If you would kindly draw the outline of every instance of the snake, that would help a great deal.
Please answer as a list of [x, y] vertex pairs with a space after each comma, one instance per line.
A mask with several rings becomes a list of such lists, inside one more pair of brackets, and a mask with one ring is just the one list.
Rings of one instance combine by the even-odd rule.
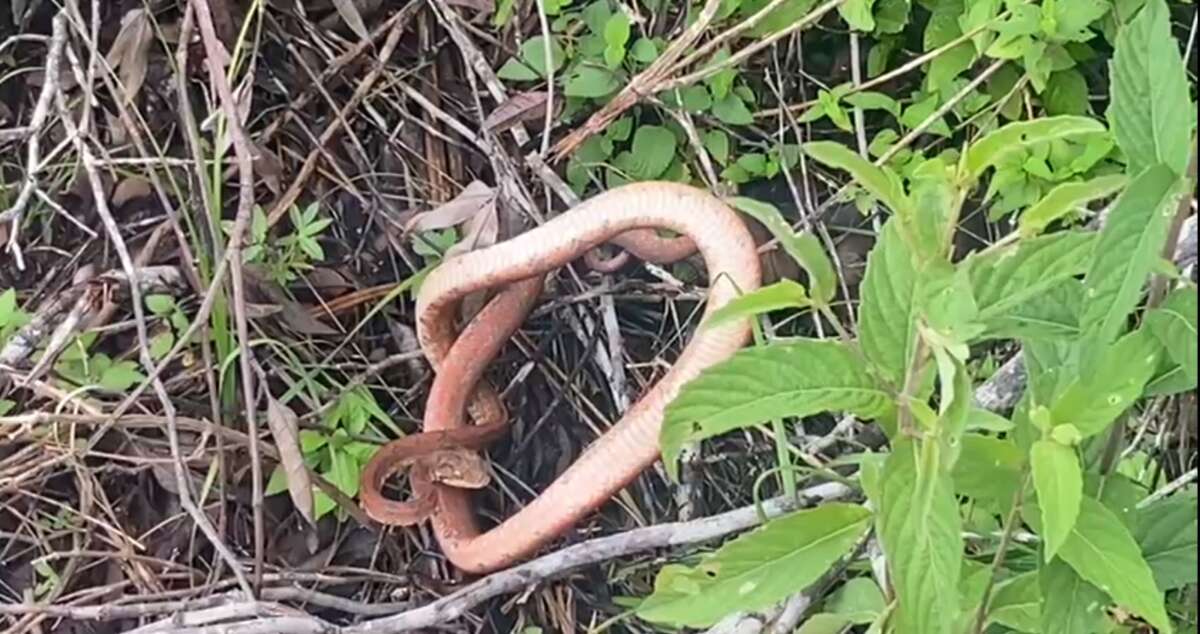
[[[601, 507], [660, 458], [659, 436], [666, 408], [686, 384], [707, 369], [732, 357], [751, 337], [749, 318], [726, 320], [710, 326], [704, 320], [739, 296], [760, 288], [761, 269], [755, 243], [745, 223], [730, 206], [707, 190], [672, 182], [649, 181], [626, 184], [597, 195], [527, 231], [484, 248], [449, 256], [428, 273], [416, 295], [416, 326], [418, 341], [435, 374], [424, 409], [423, 430], [394, 440], [376, 451], [364, 469], [359, 497], [365, 514], [384, 525], [410, 525], [428, 520], [444, 556], [465, 574], [484, 574], [507, 568], [531, 557]], [[670, 369], [534, 499], [489, 530], [482, 530], [471, 504], [471, 490], [486, 485], [486, 468], [477, 452], [502, 436], [509, 423], [501, 396], [482, 379], [484, 371], [536, 305], [547, 275], [580, 258], [606, 272], [624, 261], [625, 254], [662, 266], [699, 252], [708, 276], [708, 292], [701, 324]], [[402, 503], [383, 497], [382, 489], [388, 476], [408, 467], [413, 499]], [[464, 297], [483, 291], [495, 291], [493, 297], [459, 330], [454, 323]], [[625, 251], [610, 261], [587, 255], [607, 243]], [[676, 233], [675, 237], [661, 237], [660, 230]]]

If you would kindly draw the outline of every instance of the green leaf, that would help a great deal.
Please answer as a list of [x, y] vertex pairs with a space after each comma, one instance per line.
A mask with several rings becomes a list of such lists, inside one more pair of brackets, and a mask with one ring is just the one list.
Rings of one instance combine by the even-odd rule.
[[1162, 353], [1161, 348], [1152, 335], [1144, 328], [1128, 334], [1101, 351], [1096, 365], [1090, 367], [1065, 387], [1050, 408], [1051, 419], [1055, 425], [1071, 424], [1086, 438], [1102, 431], [1137, 399], [1152, 376]]
[[1097, 239], [1094, 233], [1082, 231], [1064, 231], [1048, 235], [1024, 240], [981, 256], [972, 256], [967, 260], [973, 292], [979, 309], [979, 320], [984, 321], [998, 317], [1031, 300], [1061, 285], [1065, 281], [1084, 272]]
[[1172, 204], [1178, 180], [1170, 169], [1161, 164], [1148, 169], [1135, 178], [1117, 200], [1100, 234], [1085, 280], [1085, 301], [1081, 315], [1081, 326], [1102, 343], [1110, 341], [1121, 331], [1129, 314], [1138, 304], [1143, 285], [1153, 269], [1166, 238], [1170, 219], [1174, 212]]
[[546, 77], [548, 67], [556, 72], [562, 68], [566, 58], [565, 51], [555, 37], [550, 39], [550, 61], [548, 65], [545, 51], [546, 41], [542, 36], [535, 36], [524, 42], [520, 50], [520, 61], [510, 60], [496, 73], [501, 79], [524, 80], [534, 80]]
[[875, 28], [875, 21], [872, 12], [872, 6], [876, 0], [848, 0], [837, 7], [841, 16], [851, 28], [863, 32], [872, 32]]
[[1102, 625], [1107, 621], [1104, 609], [1108, 602], [1104, 593], [1081, 577], [1061, 559], [1055, 559], [1039, 572], [1039, 584], [1043, 600], [1040, 623], [1040, 632], [1046, 634], [1095, 634], [1104, 630]]
[[[174, 311], [175, 307], [175, 301], [173, 296], [166, 294], [149, 294], [144, 297], [144, 302], [147, 309], [152, 313], [158, 316], [164, 316]], [[0, 315], [5, 311], [0, 306]]]
[[920, 262], [936, 262], [946, 260], [950, 253], [960, 206], [958, 189], [952, 184], [952, 172], [940, 157], [923, 161], [909, 176], [911, 193], [909, 198], [913, 213], [907, 222], [912, 234], [910, 245]]
[[1041, 95], [1048, 115], [1087, 115], [1091, 109], [1088, 97], [1088, 87], [1085, 76], [1074, 68], [1051, 73], [1047, 81], [1046, 88]]
[[331, 461], [331, 469], [327, 476], [332, 484], [336, 486], [340, 491], [350, 497], [354, 496], [358, 493], [360, 471], [353, 457], [347, 453], [330, 446], [328, 450]]
[[800, 339], [789, 342], [742, 350], [728, 360], [708, 369], [681, 389], [680, 393], [666, 409], [660, 440], [664, 464], [672, 478], [676, 475], [679, 452], [684, 444], [695, 442], [767, 420], [786, 417], [802, 417], [825, 411], [848, 411], [865, 418], [874, 418], [891, 407], [891, 396], [876, 385], [872, 377], [863, 370], [861, 360], [848, 346], [836, 341]]
[[1136, 542], [1119, 518], [1099, 502], [1089, 497], [1083, 497], [1079, 514], [1071, 534], [1059, 550], [1059, 556], [1065, 561], [1084, 579], [1102, 589], [1120, 605], [1134, 612], [1165, 633], [1173, 631], [1163, 604], [1163, 596]]
[[957, 493], [991, 505], [998, 509], [1008, 509], [1020, 484], [1025, 459], [1020, 449], [1010, 440], [970, 433], [962, 436], [960, 454], [953, 470], [954, 485]]
[[1083, 296], [1083, 285], [1078, 279], [1068, 279], [1056, 286], [1020, 305], [989, 320], [984, 338], [998, 339], [1045, 340], [1073, 340], [1079, 336], [1079, 311]]
[[882, 378], [897, 390], [903, 385], [903, 379], [916, 342], [919, 277], [907, 245], [901, 235], [898, 221], [894, 217], [885, 222], [880, 240], [868, 255], [866, 271], [860, 287], [861, 301], [859, 312], [859, 338], [863, 352]]
[[1042, 440], [1034, 443], [1030, 453], [1030, 462], [1034, 485], [1037, 492], [1039, 507], [1042, 513], [1042, 536], [1045, 543], [1043, 551], [1045, 561], [1050, 562], [1069, 535], [1078, 514], [1083, 487], [1081, 467], [1073, 448], [1050, 441]]
[[892, 581], [897, 596], [896, 631], [929, 634], [952, 634], [959, 609], [959, 582], [963, 560], [960, 516], [950, 477], [941, 471], [936, 453], [937, 443], [926, 443], [920, 447], [913, 439], [904, 438], [895, 444], [883, 472], [882, 503], [877, 516], [878, 533], [893, 576]]
[[833, 298], [837, 290], [836, 272], [832, 263], [818, 239], [807, 233], [796, 234], [775, 206], [770, 204], [744, 197], [735, 197], [729, 201], [734, 208], [754, 218], [764, 225], [785, 250], [807, 274], [812, 300], [819, 305], [827, 305]]
[[152, 358], [157, 361], [163, 359], [172, 348], [175, 342], [174, 334], [169, 330], [160, 333], [152, 337], [149, 342], [149, 351]]
[[786, 308], [802, 308], [811, 305], [806, 289], [798, 283], [789, 279], [783, 279], [778, 282], [739, 296], [712, 314], [703, 326], [710, 328], [748, 317]]
[[121, 361], [115, 363], [103, 370], [98, 382], [101, 387], [113, 391], [122, 392], [145, 379], [145, 375], [138, 371], [138, 365], [132, 361]]
[[865, 189], [878, 200], [894, 212], [904, 217], [911, 217], [912, 213], [911, 206], [899, 177], [888, 168], [876, 166], [840, 143], [825, 141], [803, 143], [803, 151], [816, 160], [829, 167], [846, 171], [854, 178], [855, 182]]
[[1109, 9], [1109, 4], [1107, 0], [1060, 0], [1052, 4], [1048, 4], [1043, 7], [1043, 13], [1048, 6], [1053, 8], [1053, 21], [1054, 29], [1050, 32], [1054, 40], [1082, 42], [1093, 38], [1094, 34], [1087, 27], [1107, 13]]
[[276, 465], [264, 489], [263, 494], [268, 497], [286, 491], [288, 482], [285, 469], [281, 463]]
[[1151, 331], [1159, 340], [1174, 363], [1179, 365], [1188, 381], [1194, 386], [1197, 381], [1197, 343], [1198, 338], [1197, 319], [1198, 308], [1196, 286], [1178, 288], [1169, 294], [1161, 305], [1147, 313], [1145, 319]]
[[730, 125], [748, 125], [754, 122], [753, 115], [738, 95], [731, 93], [722, 98], [713, 102], [712, 107], [712, 114], [723, 122]]
[[645, 125], [637, 128], [634, 134], [631, 149], [636, 168], [634, 176], [646, 180], [658, 178], [665, 172], [675, 155], [676, 149], [676, 140], [674, 135], [664, 127], [651, 125]]
[[813, 583], [839, 559], [847, 554], [866, 531], [871, 514], [864, 507], [843, 503], [829, 503], [815, 509], [799, 511], [770, 521], [765, 525], [726, 544], [695, 567], [665, 565], [655, 580], [655, 592], [635, 609], [637, 616], [649, 622], [699, 628], [710, 626], [732, 612], [764, 608]]
[[868, 615], [872, 618], [884, 612], [886, 608], [886, 602], [876, 582], [866, 577], [855, 577], [845, 582], [826, 602], [826, 609], [835, 614], [848, 615], [852, 617], [854, 623], [869, 622], [861, 620], [861, 615]]
[[997, 623], [1020, 632], [1039, 633], [1040, 613], [1042, 598], [1038, 582], [1039, 576], [1037, 570], [1013, 577], [997, 585], [993, 596], [989, 604], [988, 623]]
[[852, 106], [858, 107], [864, 110], [884, 110], [896, 117], [900, 117], [901, 107], [899, 102], [884, 93], [866, 91], [847, 95], [843, 100]]
[[715, 129], [706, 131], [702, 137], [702, 141], [705, 148], [709, 153], [719, 164], [724, 165], [728, 163], [730, 150], [730, 143], [728, 135], [724, 131]]
[[1105, 127], [1092, 118], [1065, 115], [1011, 123], [987, 134], [972, 144], [964, 155], [965, 176], [970, 183], [975, 182], [985, 170], [1015, 153], [1027, 150], [1030, 146], [1055, 139], [1068, 138], [1081, 135], [1103, 132]]
[[631, 22], [628, 16], [622, 11], [616, 11], [606, 22], [604, 30], [604, 38], [606, 45], [604, 56], [606, 64], [611, 68], [616, 68], [624, 60], [626, 46], [629, 40], [631, 32]]
[[630, 55], [637, 61], [648, 64], [654, 61], [659, 55], [658, 47], [653, 40], [646, 38], [640, 38], [634, 42], [630, 50]]
[[1019, 232], [1024, 237], [1031, 237], [1041, 233], [1052, 223], [1082, 207], [1094, 200], [1114, 194], [1126, 185], [1129, 179], [1122, 174], [1113, 174], [1099, 177], [1086, 181], [1063, 183], [1055, 187], [1038, 202], [1020, 215], [1019, 222]]
[[604, 97], [614, 92], [620, 87], [620, 83], [616, 76], [607, 69], [587, 64], [580, 64], [568, 79], [564, 88], [564, 94], [569, 97], [598, 98]]
[[682, 107], [689, 112], [696, 113], [704, 111], [708, 109], [712, 106], [712, 100], [709, 91], [701, 86], [689, 86], [681, 89], [682, 101]]
[[1168, 7], [1163, 0], [1150, 0], [1139, 14], [1119, 32], [1110, 66], [1111, 98], [1107, 116], [1119, 145], [1127, 157], [1131, 174], [1157, 164], [1166, 164], [1175, 175], [1184, 174], [1189, 158], [1195, 111], [1189, 97], [1189, 84], [1176, 39], [1172, 32]]
[[[746, 36], [750, 38], [762, 38], [788, 28], [806, 16], [816, 3], [816, 0], [784, 0], [779, 6], [766, 14], [762, 20], [746, 32]], [[746, 17], [755, 13], [769, 4], [769, 0], [743, 0], [739, 11], [739, 15]]]
[[[874, 14], [877, 34], [896, 34], [901, 32], [908, 23], [911, 6], [911, 0], [877, 0]], [[870, 53], [874, 53], [878, 44], [872, 48]], [[897, 41], [893, 38], [885, 41]]]
[[1197, 492], [1193, 490], [1156, 501], [1137, 512], [1137, 521], [1134, 536], [1139, 545], [1160, 589], [1166, 591], [1197, 583], [1198, 558], [1197, 553]]

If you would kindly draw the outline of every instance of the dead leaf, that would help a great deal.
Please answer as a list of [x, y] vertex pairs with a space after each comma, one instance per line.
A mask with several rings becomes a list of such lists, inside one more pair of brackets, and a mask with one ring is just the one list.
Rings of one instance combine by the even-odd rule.
[[119, 208], [129, 201], [150, 196], [151, 192], [151, 184], [147, 179], [137, 176], [133, 176], [120, 181], [117, 185], [111, 197], [111, 206], [114, 208]]
[[358, 8], [352, 0], [332, 0], [335, 7], [342, 18], [354, 33], [363, 40], [370, 40], [370, 34], [366, 27]]
[[[531, 91], [514, 95], [499, 105], [483, 122], [484, 128], [496, 133], [502, 132], [522, 122], [544, 120], [548, 93], [543, 91]], [[562, 101], [558, 100], [555, 104], [555, 111], [561, 111]]]
[[307, 282], [314, 290], [318, 290], [330, 292], [343, 292], [353, 288], [354, 284], [348, 280], [346, 276], [334, 269], [320, 266], [315, 266], [304, 275]]
[[481, 12], [490, 13], [495, 9], [494, 0], [447, 0], [447, 4], [453, 6], [459, 6], [476, 10]]
[[310, 315], [304, 306], [293, 300], [256, 266], [248, 265], [243, 270], [248, 293], [255, 303], [246, 302], [248, 316], [253, 316], [251, 311], [269, 308], [270, 312], [262, 315], [274, 315], [286, 326], [300, 333], [317, 336], [322, 335], [337, 335], [338, 331]]
[[259, 144], [255, 143], [253, 147], [254, 156], [253, 163], [253, 170], [256, 175], [261, 176], [270, 191], [277, 197], [282, 194], [281, 180], [284, 174], [284, 167], [282, 161], [275, 153]]
[[289, 494], [297, 510], [311, 525], [314, 521], [313, 485], [305, 465], [298, 432], [298, 417], [289, 407], [273, 398], [268, 397], [267, 420], [286, 476]]
[[458, 225], [470, 219], [494, 200], [494, 193], [491, 188], [479, 181], [472, 181], [463, 191], [446, 203], [430, 211], [417, 214], [405, 224], [405, 232], [420, 232], [446, 228]]
[[497, 211], [496, 199], [493, 197], [468, 220], [464, 236], [446, 251], [446, 257], [484, 248], [495, 244], [498, 236], [499, 225]]
[[131, 104], [139, 92], [145, 80], [150, 50], [154, 35], [150, 14], [144, 8], [134, 8], [122, 17], [120, 29], [106, 57], [106, 61], [118, 72], [126, 104]]

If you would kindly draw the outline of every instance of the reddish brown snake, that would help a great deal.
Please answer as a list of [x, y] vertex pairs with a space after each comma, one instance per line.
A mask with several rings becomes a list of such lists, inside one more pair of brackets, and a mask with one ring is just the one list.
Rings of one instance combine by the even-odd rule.
[[[608, 241], [642, 259], [664, 265], [698, 251], [706, 262], [710, 289], [704, 317], [760, 285], [760, 266], [752, 236], [737, 214], [717, 198], [702, 190], [674, 183], [648, 182], [623, 186], [593, 198], [538, 227], [506, 241], [447, 259], [424, 280], [417, 298], [417, 332], [422, 348], [437, 373], [425, 409], [424, 432], [393, 441], [377, 452], [364, 470], [361, 497], [366, 514], [386, 524], [412, 524], [428, 515], [445, 556], [464, 572], [479, 574], [503, 568], [527, 558], [609, 500], [659, 457], [658, 439], [664, 410], [683, 384], [732, 355], [749, 340], [749, 321], [700, 329], [669, 372], [540, 495], [497, 527], [481, 533], [470, 503], [470, 492], [452, 481], [435, 482], [439, 477], [427, 458], [433, 450], [462, 452], [481, 448], [499, 436], [508, 422], [499, 396], [481, 378], [483, 370], [534, 307], [546, 275]], [[453, 321], [462, 298], [470, 293], [502, 286], [502, 290], [457, 334]], [[414, 466], [410, 479], [416, 501], [401, 504], [384, 498], [380, 490], [386, 477], [407, 465]], [[666, 228], [683, 237], [663, 240], [653, 229]], [[464, 418], [468, 412], [476, 424], [470, 427]]]

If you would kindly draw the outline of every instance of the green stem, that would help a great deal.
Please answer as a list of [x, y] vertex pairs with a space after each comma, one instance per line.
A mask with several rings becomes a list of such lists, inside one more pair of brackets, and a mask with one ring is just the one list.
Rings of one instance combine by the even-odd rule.
[[[789, 453], [786, 429], [781, 418], [775, 418], [770, 421], [775, 443], [776, 454], [781, 486], [785, 494], [790, 497], [795, 497], [797, 489], [797, 484], [792, 462]], [[756, 347], [766, 345], [765, 336], [760, 323], [756, 318], [751, 320]]]
[[1021, 484], [1014, 495], [1012, 508], [1006, 519], [1003, 533], [993, 560], [992, 569], [976, 615], [974, 634], [983, 634], [991, 595], [997, 580], [1001, 568], [1005, 560], [1007, 551], [1011, 544], [1023, 499], [1024, 490], [1028, 486], [1032, 473], [1026, 468]]

